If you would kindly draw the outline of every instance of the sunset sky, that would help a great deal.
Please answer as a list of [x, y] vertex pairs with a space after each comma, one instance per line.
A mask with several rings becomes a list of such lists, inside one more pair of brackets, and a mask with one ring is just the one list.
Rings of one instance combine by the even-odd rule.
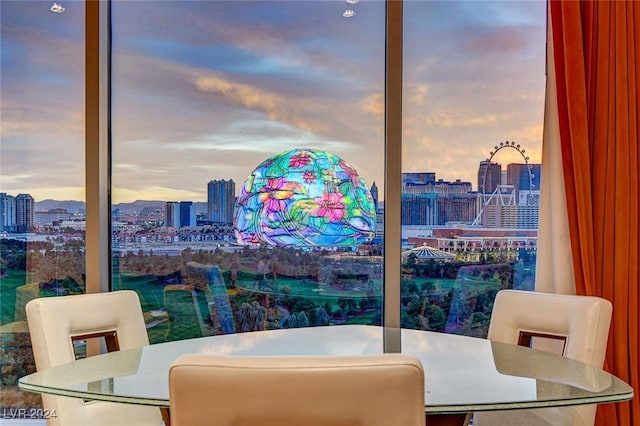
[[[115, 1], [113, 7], [112, 127], [113, 131], [113, 203], [142, 199], [205, 201], [208, 180], [233, 178], [238, 188], [254, 167], [271, 155], [298, 147], [323, 149], [341, 157], [353, 165], [367, 182], [383, 187], [384, 71], [384, 1], [361, 0], [354, 5], [344, 1]], [[513, 140], [525, 147], [532, 163], [540, 162], [545, 76], [545, 1], [405, 1], [404, 104], [403, 170], [436, 172], [438, 179], [471, 181], [476, 190], [478, 165], [500, 141]], [[0, 89], [1, 93], [0, 192], [32, 194], [37, 202], [48, 198], [84, 200], [84, 92], [83, 1], [57, 1], [65, 10], [61, 13], [50, 12], [52, 1], [4, 1], [0, 2], [1, 35]], [[493, 159], [504, 164], [523, 161], [515, 151], [503, 150]], [[355, 11], [353, 18], [342, 17], [346, 8]]]

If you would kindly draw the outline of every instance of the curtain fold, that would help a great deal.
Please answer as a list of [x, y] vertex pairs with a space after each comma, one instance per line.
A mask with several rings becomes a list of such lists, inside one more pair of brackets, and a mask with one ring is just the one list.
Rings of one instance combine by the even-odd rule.
[[640, 2], [598, 1], [550, 1], [553, 53], [556, 89], [560, 150], [562, 158], [568, 223], [576, 293], [604, 297], [613, 303], [613, 317], [605, 365], [607, 369], [633, 386], [636, 396], [632, 402], [599, 405], [596, 425], [640, 425], [640, 375], [638, 285], [640, 230], [639, 206], [640, 200], [638, 139], [640, 79]]
[[539, 217], [535, 287], [536, 291], [542, 292], [568, 294], [575, 294], [575, 281], [572, 267], [573, 263], [569, 233], [566, 197], [564, 186], [563, 166], [559, 140], [560, 134], [558, 115], [556, 79], [554, 71], [552, 24], [548, 18], [547, 27], [547, 71], [542, 152]]

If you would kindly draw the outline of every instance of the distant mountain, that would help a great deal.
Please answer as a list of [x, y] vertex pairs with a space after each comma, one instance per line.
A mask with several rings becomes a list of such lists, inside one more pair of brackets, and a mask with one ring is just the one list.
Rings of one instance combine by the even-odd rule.
[[48, 211], [51, 209], [65, 209], [71, 213], [77, 213], [80, 211], [85, 209], [85, 203], [81, 201], [69, 200], [57, 200], [48, 199], [41, 201], [35, 201], [35, 211]]
[[[142, 209], [153, 210], [160, 210], [164, 211], [166, 201], [161, 201], [153, 200], [155, 201], [145, 200], [137, 200], [131, 203], [124, 203], [114, 204], [112, 208], [119, 208], [121, 213], [127, 214], [136, 213], [140, 213]], [[207, 211], [207, 202], [193, 202], [196, 214], [203, 213]]]
[[[84, 202], [72, 200], [56, 200], [49, 199], [41, 201], [35, 201], [35, 211], [47, 211], [51, 209], [57, 209], [61, 208], [66, 210], [71, 213], [76, 213], [86, 208]], [[153, 210], [164, 209], [166, 202], [158, 200], [138, 200], [128, 203], [122, 203], [114, 204], [112, 207], [120, 209], [121, 214], [130, 214], [139, 213], [144, 209]], [[201, 213], [205, 213], [207, 210], [207, 202], [193, 202], [196, 214]]]
[[164, 209], [166, 202], [157, 200], [138, 200], [128, 203], [119, 203], [112, 206], [113, 209], [119, 209], [122, 214], [130, 214], [139, 213], [146, 208], [151, 210]]

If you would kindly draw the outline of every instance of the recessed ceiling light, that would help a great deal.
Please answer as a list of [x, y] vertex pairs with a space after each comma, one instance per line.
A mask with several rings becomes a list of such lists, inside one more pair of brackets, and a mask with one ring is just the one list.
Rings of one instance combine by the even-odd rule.
[[61, 13], [65, 11], [65, 8], [61, 5], [57, 3], [53, 3], [53, 4], [50, 8], [51, 11], [55, 13]]
[[347, 3], [352, 4], [356, 4], [361, 0], [346, 0]]
[[348, 18], [352, 17], [356, 14], [354, 10], [350, 9], [348, 9], [343, 12], [343, 17]]

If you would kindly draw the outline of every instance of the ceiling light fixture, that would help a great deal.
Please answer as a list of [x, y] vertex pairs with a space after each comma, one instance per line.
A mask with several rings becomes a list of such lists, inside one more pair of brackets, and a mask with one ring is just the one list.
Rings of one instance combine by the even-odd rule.
[[348, 9], [343, 12], [343, 17], [347, 18], [351, 18], [352, 17], [356, 14], [354, 10], [350, 9]]
[[65, 8], [61, 5], [57, 3], [53, 3], [53, 4], [50, 8], [51, 12], [57, 13], [61, 13], [65, 11]]

